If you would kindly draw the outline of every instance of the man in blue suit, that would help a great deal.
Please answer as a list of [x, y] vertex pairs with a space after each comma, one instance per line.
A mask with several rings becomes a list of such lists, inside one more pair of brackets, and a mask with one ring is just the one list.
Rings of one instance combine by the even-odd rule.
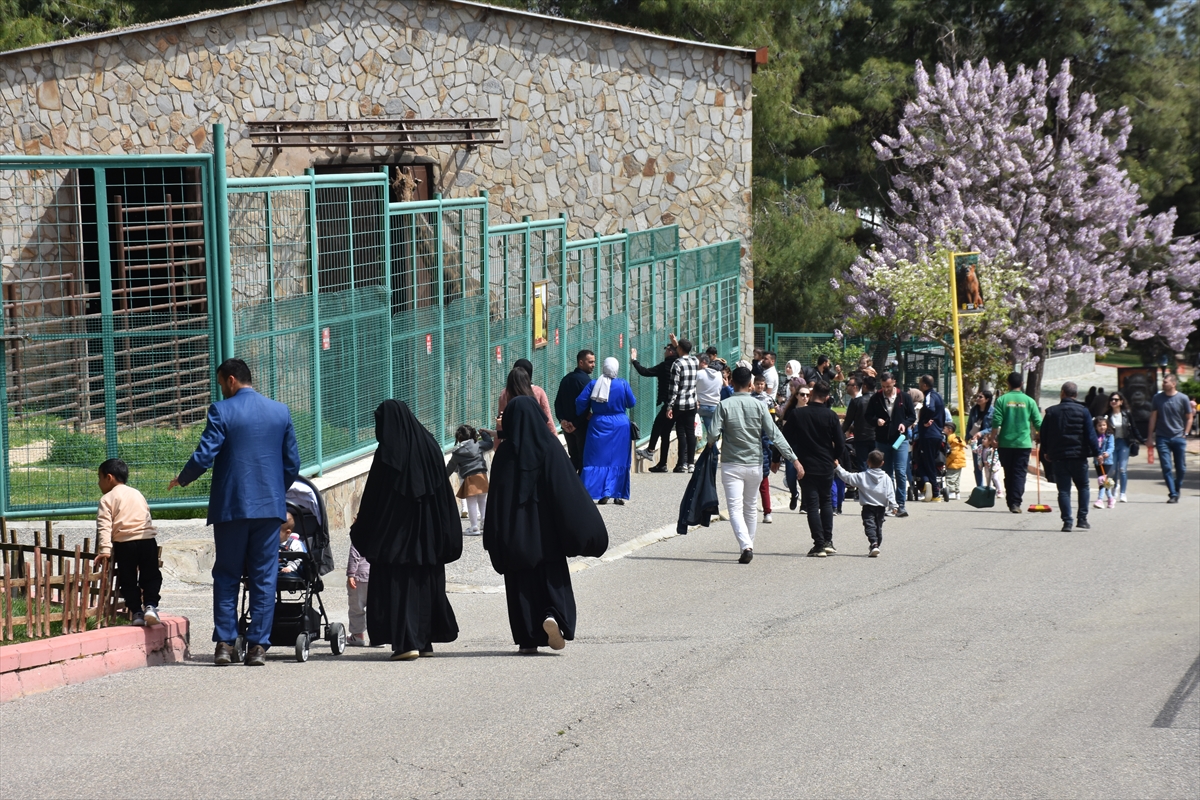
[[299, 475], [300, 462], [296, 440], [288, 406], [258, 394], [253, 388], [250, 370], [244, 361], [234, 358], [221, 363], [216, 375], [224, 399], [209, 406], [206, 425], [196, 451], [168, 488], [189, 485], [211, 467], [213, 471], [207, 521], [214, 526], [215, 549], [213, 614], [214, 618], [215, 665], [223, 666], [231, 664], [237, 632], [238, 586], [243, 575], [248, 577], [251, 621], [246, 636], [248, 647], [245, 665], [263, 666], [272, 626], [278, 565], [279, 529], [286, 517], [285, 491]]

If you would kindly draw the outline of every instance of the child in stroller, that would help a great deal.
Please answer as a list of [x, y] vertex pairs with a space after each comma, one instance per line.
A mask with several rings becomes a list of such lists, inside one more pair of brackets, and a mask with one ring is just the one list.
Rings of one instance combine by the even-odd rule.
[[[280, 572], [277, 578], [276, 599], [271, 634], [272, 642], [278, 644], [295, 641], [295, 658], [302, 663], [308, 660], [312, 641], [321, 637], [329, 641], [333, 656], [345, 651], [346, 635], [344, 625], [330, 622], [319, 594], [324, 588], [321, 576], [334, 569], [325, 512], [320, 496], [315, 487], [306, 478], [299, 478], [287, 491], [288, 520], [281, 528]], [[235, 643], [235, 654], [239, 661], [244, 659], [246, 647], [245, 633], [249, 626], [248, 585], [244, 578], [240, 601], [239, 635]]]

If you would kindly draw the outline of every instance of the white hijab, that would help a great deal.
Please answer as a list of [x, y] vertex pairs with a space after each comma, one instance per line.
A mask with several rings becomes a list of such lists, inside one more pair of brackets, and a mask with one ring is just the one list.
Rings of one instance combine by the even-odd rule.
[[602, 368], [602, 376], [596, 380], [590, 398], [593, 401], [603, 403], [608, 402], [611, 383], [611, 381], [617, 377], [619, 369], [619, 363], [616, 358], [610, 357], [604, 360]]
[[796, 360], [789, 360], [786, 364], [786, 373], [788, 377], [795, 377], [802, 376], [802, 368], [800, 362]]

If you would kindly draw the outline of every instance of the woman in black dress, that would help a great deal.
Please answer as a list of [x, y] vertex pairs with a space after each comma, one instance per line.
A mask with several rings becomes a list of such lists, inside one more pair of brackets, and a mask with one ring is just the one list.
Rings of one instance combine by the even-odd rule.
[[349, 535], [356, 549], [372, 565], [367, 600], [368, 630], [372, 643], [391, 643], [393, 660], [409, 660], [433, 654], [433, 643], [455, 641], [459, 628], [445, 591], [445, 565], [460, 558], [464, 540], [456, 502], [446, 474], [441, 448], [403, 402], [387, 399], [375, 411], [377, 449], [365, 486], [360, 509]]
[[598, 557], [607, 550], [608, 536], [602, 517], [581, 482], [560, 442], [549, 432], [537, 401], [530, 397], [513, 397], [504, 409], [501, 435], [506, 444], [497, 450], [492, 469], [482, 541], [497, 572], [504, 575], [510, 626], [520, 654], [536, 654], [538, 646], [561, 650], [575, 636], [576, 610], [566, 558], [579, 555]]

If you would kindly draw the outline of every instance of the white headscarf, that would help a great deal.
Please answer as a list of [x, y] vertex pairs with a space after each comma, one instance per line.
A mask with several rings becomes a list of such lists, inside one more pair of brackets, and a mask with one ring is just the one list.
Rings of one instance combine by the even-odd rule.
[[789, 378], [792, 377], [802, 376], [802, 368], [800, 362], [796, 360], [789, 360], [786, 364], [786, 373]]
[[610, 357], [604, 360], [602, 368], [602, 376], [596, 380], [590, 398], [593, 401], [603, 403], [608, 402], [611, 381], [617, 377], [619, 369], [619, 363], [616, 358]]

